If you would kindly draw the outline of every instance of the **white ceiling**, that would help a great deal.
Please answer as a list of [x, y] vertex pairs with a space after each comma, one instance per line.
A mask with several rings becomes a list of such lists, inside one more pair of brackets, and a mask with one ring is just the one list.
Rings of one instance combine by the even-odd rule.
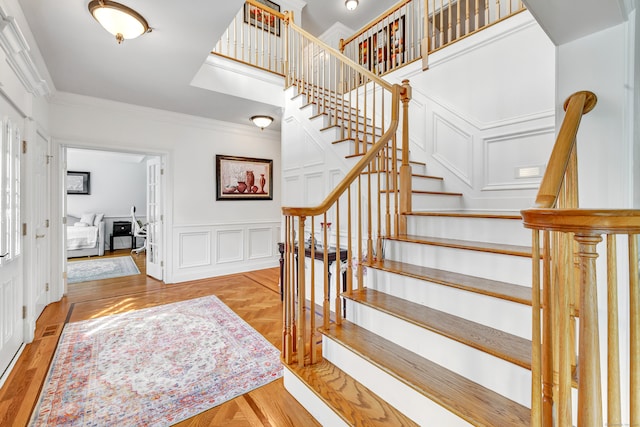
[[[186, 2], [171, 0], [120, 0], [146, 18], [154, 32], [133, 40], [127, 40], [121, 45], [92, 18], [87, 7], [89, 0], [18, 0], [45, 62], [56, 90], [237, 123], [246, 124], [251, 115], [267, 113], [273, 115], [273, 106], [190, 86], [191, 81], [207, 57], [214, 44], [243, 5], [244, 0], [190, 0]], [[302, 19], [304, 27], [317, 36], [338, 21], [356, 30], [394, 4], [396, 0], [361, 0], [360, 7], [353, 12], [346, 11], [343, 0], [308, 0]], [[280, 127], [278, 119], [274, 128]]]
[[[279, 128], [278, 112], [270, 105], [191, 86], [190, 83], [207, 57], [214, 44], [243, 5], [244, 0], [191, 0], [187, 2], [174, 0], [119, 0], [143, 15], [153, 29], [152, 33], [119, 45], [91, 16], [87, 7], [89, 0], [17, 0], [23, 11], [32, 33], [43, 57], [56, 90], [111, 100], [247, 125], [249, 116], [264, 113], [276, 116], [275, 129]], [[558, 45], [622, 22], [639, 0], [525, 0], [528, 7], [554, 42]], [[395, 4], [399, 0], [361, 0], [358, 8], [350, 13], [344, 6], [344, 0], [307, 0], [301, 18], [295, 17], [306, 30], [317, 36], [337, 22], [357, 30]]]

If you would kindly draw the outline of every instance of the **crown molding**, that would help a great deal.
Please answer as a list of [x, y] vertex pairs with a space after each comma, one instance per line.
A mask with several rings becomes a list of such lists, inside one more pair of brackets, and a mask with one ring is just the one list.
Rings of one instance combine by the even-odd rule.
[[255, 136], [256, 130], [260, 131], [261, 136], [280, 142], [280, 132], [268, 129], [260, 130], [252, 124], [245, 125], [169, 111], [120, 102], [106, 99], [58, 91], [50, 100], [50, 104], [69, 107], [98, 110], [109, 110], [117, 114], [132, 116], [139, 119], [153, 122], [170, 123], [177, 125], [198, 128], [212, 131]]
[[29, 46], [25, 38], [14, 17], [8, 15], [4, 8], [0, 4], [0, 46], [3, 50], [6, 56], [9, 65], [27, 91], [37, 96], [46, 96], [51, 94], [51, 90], [47, 82], [40, 74], [31, 56]]

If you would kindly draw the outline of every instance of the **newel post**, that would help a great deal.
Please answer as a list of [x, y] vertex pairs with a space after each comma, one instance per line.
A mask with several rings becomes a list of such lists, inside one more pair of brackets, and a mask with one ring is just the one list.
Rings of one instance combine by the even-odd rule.
[[412, 174], [409, 162], [409, 105], [412, 95], [412, 89], [409, 84], [409, 80], [403, 80], [401, 90], [401, 100], [403, 105], [402, 130], [402, 161], [400, 171], [400, 219], [399, 230], [401, 234], [406, 234], [406, 218], [404, 215], [412, 210], [411, 202], [412, 184], [411, 178]]

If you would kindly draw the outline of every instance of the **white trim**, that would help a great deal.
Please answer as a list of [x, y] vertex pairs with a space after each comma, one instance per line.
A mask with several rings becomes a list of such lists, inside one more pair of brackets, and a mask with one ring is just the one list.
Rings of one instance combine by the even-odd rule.
[[42, 77], [30, 55], [30, 48], [22, 32], [13, 16], [9, 16], [0, 4], [0, 46], [4, 51], [7, 57], [7, 62], [24, 87], [28, 92], [38, 96], [45, 96], [51, 94], [51, 90], [46, 80]]
[[[153, 108], [99, 98], [65, 92], [57, 92], [52, 98], [50, 104], [71, 107], [80, 107], [86, 109], [109, 109], [121, 114], [155, 122], [168, 123], [207, 130], [237, 134], [255, 137], [255, 126], [251, 124], [245, 125], [205, 118]], [[261, 137], [267, 138], [279, 141], [280, 131], [266, 129], [260, 132]]]

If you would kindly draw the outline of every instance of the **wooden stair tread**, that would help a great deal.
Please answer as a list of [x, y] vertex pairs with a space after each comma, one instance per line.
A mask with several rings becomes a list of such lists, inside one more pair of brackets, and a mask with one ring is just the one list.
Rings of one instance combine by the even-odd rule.
[[[419, 190], [412, 190], [411, 193], [413, 194], [434, 195], [438, 195], [455, 196], [460, 197], [464, 195], [462, 193], [446, 192], [433, 191]], [[388, 193], [386, 192], [393, 193], [397, 192], [400, 190], [396, 190], [390, 189], [392, 190], [380, 190], [381, 193]]]
[[364, 265], [384, 271], [431, 282], [446, 286], [510, 301], [530, 306], [532, 302], [531, 288], [524, 286], [467, 275], [459, 273], [406, 263], [397, 261], [387, 260], [369, 262]]
[[501, 254], [532, 258], [532, 252], [531, 247], [505, 244], [462, 240], [423, 236], [411, 235], [400, 235], [386, 238], [390, 240], [445, 247]]
[[522, 217], [519, 212], [502, 212], [498, 211], [494, 212], [490, 211], [468, 211], [463, 210], [459, 211], [413, 211], [405, 214], [405, 215], [418, 216], [443, 217], [452, 217], [475, 218], [488, 218], [505, 219], [522, 220]]
[[[437, 180], [442, 181], [445, 179], [444, 178], [436, 176], [425, 175], [421, 174], [411, 174], [412, 178], [422, 179]], [[381, 173], [385, 173], [388, 171], [384, 170], [379, 170], [375, 171], [371, 172], [373, 174]], [[361, 173], [364, 174], [369, 174], [370, 172], [366, 171], [365, 171]], [[410, 215], [413, 213], [408, 213], [404, 215]], [[396, 173], [399, 175], [399, 172]]]
[[[351, 158], [364, 156], [364, 153], [359, 153], [357, 154], [351, 154], [344, 157], [346, 158]], [[422, 166], [426, 166], [426, 163], [422, 162], [414, 161], [415, 160], [410, 160], [409, 163], [412, 164]], [[402, 159], [398, 158], [400, 159], [397, 159], [397, 162], [402, 162]]]
[[531, 341], [511, 334], [416, 303], [371, 289], [366, 288], [349, 294], [343, 294], [344, 297], [394, 316], [418, 326], [512, 363], [526, 369], [531, 369]]
[[[350, 126], [352, 133], [367, 135], [372, 135], [371, 130], [372, 126], [368, 124], [365, 126], [366, 130], [359, 130], [355, 122], [344, 124], [332, 124], [320, 129], [321, 132], [324, 131], [335, 128], [340, 129], [345, 129], [345, 131], [348, 131]], [[381, 137], [383, 133], [381, 127], [376, 127], [374, 135], [377, 137]]]
[[344, 320], [340, 326], [332, 324], [328, 330], [320, 330], [323, 334], [341, 344], [436, 403], [458, 416], [475, 425], [490, 426], [529, 426], [531, 410], [455, 373], [435, 363], [421, 357], [367, 330]]
[[340, 416], [349, 426], [387, 426], [391, 425], [414, 426], [418, 425], [408, 418], [395, 408], [327, 360], [323, 360], [319, 363], [301, 368], [296, 365], [285, 365], [291, 372], [308, 385], [311, 390]]

